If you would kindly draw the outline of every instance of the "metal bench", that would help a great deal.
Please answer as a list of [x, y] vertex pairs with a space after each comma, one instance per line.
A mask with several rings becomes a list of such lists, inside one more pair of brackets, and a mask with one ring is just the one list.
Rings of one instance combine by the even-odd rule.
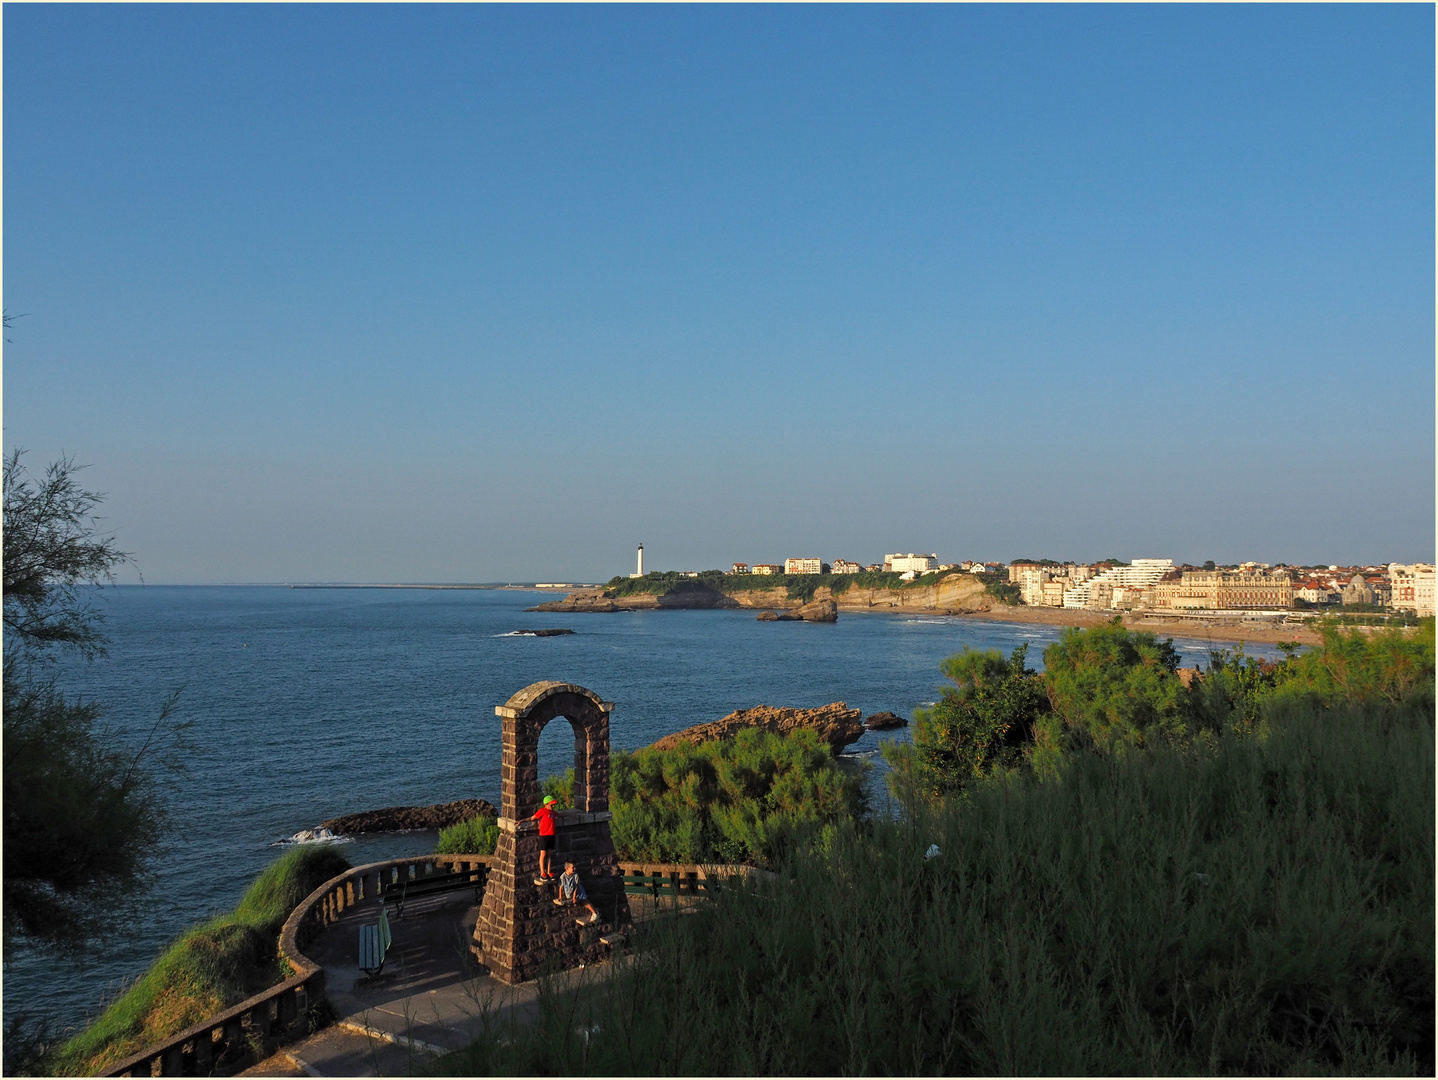
[[401, 917], [406, 900], [468, 888], [473, 888], [476, 903], [480, 902], [487, 879], [488, 867], [482, 866], [475, 869], [403, 880], [388, 887], [383, 894], [384, 902], [395, 904], [396, 918]]
[[392, 941], [386, 909], [382, 905], [378, 922], [374, 925], [364, 925], [359, 928], [359, 966], [368, 976], [373, 977], [381, 972]]

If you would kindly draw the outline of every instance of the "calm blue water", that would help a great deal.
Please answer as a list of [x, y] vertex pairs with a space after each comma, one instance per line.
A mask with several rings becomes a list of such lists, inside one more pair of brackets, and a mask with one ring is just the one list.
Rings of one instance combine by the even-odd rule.
[[[841, 614], [838, 624], [761, 623], [745, 611], [676, 611], [596, 615], [527, 613], [544, 595], [523, 591], [316, 590], [277, 587], [133, 587], [107, 590], [109, 657], [65, 668], [61, 687], [103, 703], [109, 724], [146, 731], [171, 692], [181, 689], [176, 716], [193, 723], [187, 773], [169, 793], [176, 829], [155, 869], [155, 888], [133, 937], [76, 968], [20, 957], [4, 967], [4, 1017], [24, 1008], [73, 1026], [93, 1014], [186, 926], [233, 907], [254, 877], [280, 852], [273, 844], [328, 817], [393, 805], [423, 805], [477, 796], [499, 803], [500, 726], [493, 707], [532, 682], [550, 678], [576, 682], [615, 702], [611, 730], [614, 746], [635, 749], [674, 731], [754, 705], [814, 706], [840, 700], [869, 714], [886, 709], [905, 716], [937, 696], [940, 660], [964, 647], [1011, 649], [1029, 641], [1031, 665], [1041, 668], [1043, 647], [1058, 638], [1057, 628], [911, 615]], [[354, 863], [432, 850], [432, 832], [357, 841], [344, 850]], [[541, 776], [572, 765], [573, 743], [567, 724], [553, 724], [541, 738]], [[577, 634], [555, 638], [505, 636], [517, 629], [563, 626]], [[1187, 665], [1207, 659], [1207, 643], [1180, 640]], [[851, 751], [875, 748], [880, 738], [869, 733]]]

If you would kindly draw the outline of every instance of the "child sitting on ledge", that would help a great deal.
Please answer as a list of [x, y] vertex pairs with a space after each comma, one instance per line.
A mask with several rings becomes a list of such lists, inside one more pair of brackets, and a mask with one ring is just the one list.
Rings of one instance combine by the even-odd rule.
[[580, 916], [575, 921], [581, 925], [587, 925], [596, 922], [599, 916], [595, 908], [589, 903], [586, 892], [578, 875], [573, 861], [566, 861], [564, 865], [565, 872], [559, 879], [560, 896], [553, 901], [556, 906], [581, 903], [588, 909], [589, 917]]

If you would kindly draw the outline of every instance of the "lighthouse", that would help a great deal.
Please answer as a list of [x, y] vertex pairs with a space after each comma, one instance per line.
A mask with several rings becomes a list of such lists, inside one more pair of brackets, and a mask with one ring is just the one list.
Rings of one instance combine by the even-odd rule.
[[641, 542], [637, 549], [637, 572], [632, 576], [636, 578], [642, 578], [644, 575], [644, 548]]

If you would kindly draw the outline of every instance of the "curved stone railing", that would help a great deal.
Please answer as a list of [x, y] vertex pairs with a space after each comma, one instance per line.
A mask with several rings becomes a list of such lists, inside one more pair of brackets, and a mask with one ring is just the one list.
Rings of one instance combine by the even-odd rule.
[[304, 1036], [310, 1032], [312, 1012], [325, 996], [324, 970], [302, 951], [316, 935], [358, 902], [377, 898], [403, 881], [421, 879], [440, 873], [468, 871], [475, 875], [488, 872], [493, 857], [468, 855], [431, 855], [387, 860], [350, 869], [325, 882], [296, 907], [284, 925], [279, 936], [279, 956], [294, 974], [283, 982], [165, 1040], [118, 1062], [101, 1076], [231, 1075], [266, 1055], [275, 1046]]

